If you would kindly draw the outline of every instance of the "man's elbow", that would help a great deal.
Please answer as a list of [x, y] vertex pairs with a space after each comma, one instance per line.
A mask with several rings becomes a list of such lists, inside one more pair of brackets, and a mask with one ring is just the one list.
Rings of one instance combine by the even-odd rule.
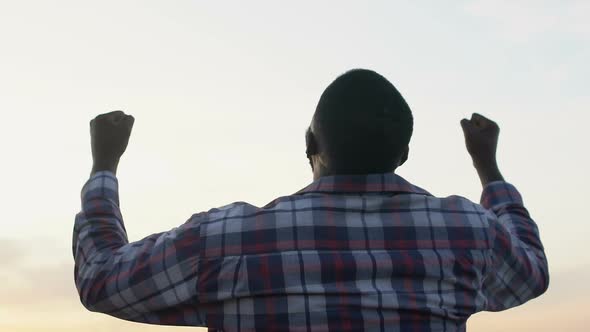
[[98, 299], [97, 293], [92, 291], [92, 286], [87, 282], [77, 283], [78, 294], [80, 301], [83, 306], [90, 311], [97, 312], [102, 312], [100, 304], [99, 306], [100, 301]]
[[100, 281], [93, 281], [77, 282], [77, 288], [80, 302], [88, 311], [106, 314], [117, 318], [132, 321], [136, 321], [142, 312], [137, 310], [139, 308], [131, 307], [123, 301], [123, 295], [119, 293], [108, 293], [107, 291], [110, 287], [105, 286], [104, 282]]
[[538, 286], [535, 290], [535, 297], [537, 297], [545, 293], [549, 287], [550, 281], [549, 273], [548, 268], [546, 264], [544, 264], [542, 268], [540, 270], [539, 277]]
[[528, 275], [529, 275], [526, 285], [528, 285], [528, 293], [525, 297], [527, 301], [538, 297], [544, 294], [547, 290], [549, 286], [550, 280], [548, 271], [548, 267], [545, 260], [541, 260], [539, 264], [535, 268], [535, 269], [530, 271]]
[[80, 301], [83, 306], [90, 311], [95, 312], [105, 313], [107, 314], [114, 309], [112, 300], [106, 292], [107, 287], [105, 285], [105, 281], [101, 279], [91, 278], [82, 278], [79, 274], [76, 278], [76, 286]]

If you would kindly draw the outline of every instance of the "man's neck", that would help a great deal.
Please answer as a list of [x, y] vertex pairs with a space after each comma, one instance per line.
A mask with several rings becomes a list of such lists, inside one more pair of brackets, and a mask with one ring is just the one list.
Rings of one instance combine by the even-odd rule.
[[366, 174], [387, 173], [395, 173], [396, 168], [392, 169], [393, 170], [382, 172], [362, 173], [351, 173], [333, 172], [326, 169], [319, 171], [314, 170], [313, 175], [313, 180], [315, 181], [322, 177], [338, 175], [349, 175], [353, 174], [360, 175]]

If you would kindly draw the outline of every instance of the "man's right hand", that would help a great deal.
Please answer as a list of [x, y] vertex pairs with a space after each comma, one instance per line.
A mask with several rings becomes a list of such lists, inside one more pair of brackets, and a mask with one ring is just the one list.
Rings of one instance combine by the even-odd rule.
[[496, 152], [499, 134], [499, 126], [493, 121], [477, 113], [473, 113], [470, 120], [466, 119], [461, 120], [461, 125], [463, 129], [467, 149], [473, 160], [473, 164], [479, 175], [482, 185], [484, 186], [491, 182], [496, 181], [504, 180], [498, 168], [496, 160]]

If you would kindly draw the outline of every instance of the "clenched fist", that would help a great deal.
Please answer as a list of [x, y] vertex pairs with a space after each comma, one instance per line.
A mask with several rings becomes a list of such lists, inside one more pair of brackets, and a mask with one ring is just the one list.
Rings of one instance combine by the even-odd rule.
[[134, 122], [134, 118], [130, 115], [126, 115], [123, 111], [115, 111], [108, 113], [99, 115], [90, 122], [91, 145], [92, 149], [93, 163], [92, 173], [99, 171], [106, 170], [116, 173], [119, 160], [126, 149]]
[[470, 120], [466, 119], [461, 120], [461, 125], [463, 129], [467, 149], [472, 158], [474, 166], [479, 174], [481, 182], [485, 186], [487, 183], [503, 179], [499, 171], [496, 159], [496, 153], [500, 128], [494, 121], [474, 112]]

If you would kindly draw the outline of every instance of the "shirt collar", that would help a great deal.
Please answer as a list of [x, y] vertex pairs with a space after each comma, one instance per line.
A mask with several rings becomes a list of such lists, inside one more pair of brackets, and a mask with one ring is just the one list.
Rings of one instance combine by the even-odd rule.
[[429, 192], [412, 184], [393, 172], [388, 173], [371, 174], [355, 175], [337, 175], [321, 177], [296, 193], [296, 194], [315, 193], [386, 193], [408, 193], [432, 196]]

